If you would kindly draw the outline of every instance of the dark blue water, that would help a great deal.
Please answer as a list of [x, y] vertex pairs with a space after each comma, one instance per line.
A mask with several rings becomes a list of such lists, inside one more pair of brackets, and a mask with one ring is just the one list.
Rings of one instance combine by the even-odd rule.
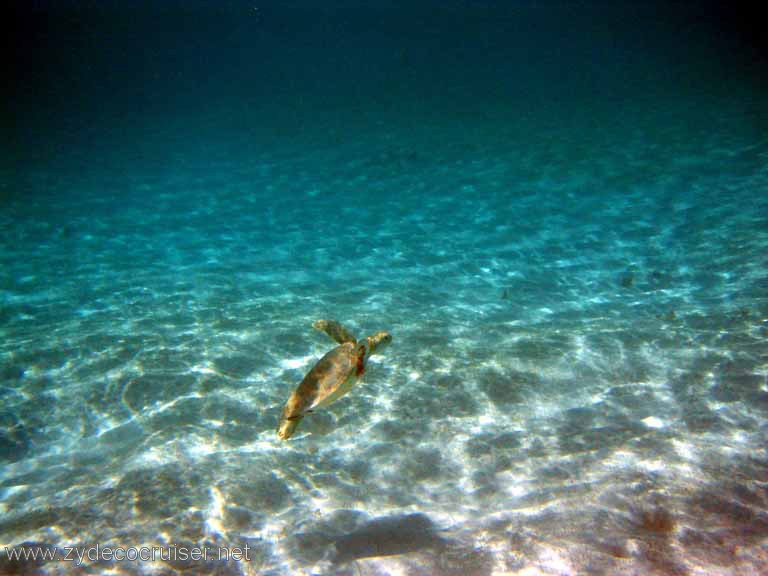
[[[128, 3], [115, 2], [37, 2], [20, 5], [10, 37], [15, 49], [4, 105], [0, 195], [0, 532], [0, 573], [81, 574], [77, 563], [62, 561], [68, 547], [250, 547], [250, 560], [85, 560], [90, 573], [133, 574], [397, 575], [756, 574], [767, 571], [768, 437], [768, 116], [764, 48], [749, 10], [708, 5], [445, 2]], [[362, 383], [332, 406], [305, 417], [293, 438], [282, 443], [275, 434], [283, 404], [307, 371], [336, 344], [311, 326], [319, 318], [337, 319], [359, 337], [388, 329], [394, 343], [369, 361]], [[58, 554], [54, 561], [12, 560], [7, 552], [35, 543]]]

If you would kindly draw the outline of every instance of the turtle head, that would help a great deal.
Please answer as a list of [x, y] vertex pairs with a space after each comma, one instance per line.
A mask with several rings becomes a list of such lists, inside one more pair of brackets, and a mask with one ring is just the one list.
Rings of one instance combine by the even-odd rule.
[[379, 352], [393, 341], [391, 334], [385, 331], [380, 331], [366, 338], [367, 347], [369, 355]]
[[279, 427], [277, 431], [278, 437], [282, 440], [286, 440], [292, 436], [299, 423], [302, 418], [302, 415], [294, 419], [282, 419], [280, 423]]
[[292, 436], [303, 416], [307, 407], [306, 398], [294, 391], [285, 405], [277, 432], [278, 437], [282, 440], [286, 440]]

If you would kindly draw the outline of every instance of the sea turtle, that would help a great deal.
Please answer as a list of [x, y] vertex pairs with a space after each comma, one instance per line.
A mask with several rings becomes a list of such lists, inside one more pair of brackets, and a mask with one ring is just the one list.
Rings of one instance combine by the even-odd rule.
[[313, 323], [314, 328], [324, 332], [340, 344], [322, 357], [307, 374], [289, 398], [285, 406], [277, 433], [282, 440], [287, 440], [293, 434], [304, 415], [318, 408], [324, 407], [332, 403], [352, 389], [364, 372], [366, 363], [370, 355], [381, 349], [391, 341], [391, 336], [388, 332], [382, 331], [359, 341], [340, 323], [330, 320], [319, 320]]

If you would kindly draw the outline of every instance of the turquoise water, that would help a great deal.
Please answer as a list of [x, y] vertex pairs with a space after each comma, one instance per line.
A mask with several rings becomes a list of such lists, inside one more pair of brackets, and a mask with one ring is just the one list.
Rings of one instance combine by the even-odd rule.
[[[583, 15], [574, 31], [561, 23], [579, 9], [500, 20], [474, 11], [413, 15], [397, 28], [403, 13], [314, 12], [297, 4], [285, 12], [227, 15], [234, 41], [208, 13], [187, 15], [186, 43], [169, 48], [149, 30], [141, 43], [150, 56], [123, 55], [136, 38], [119, 26], [131, 18], [103, 15], [60, 68], [42, 66], [34, 105], [21, 103], [17, 144], [3, 162], [0, 227], [0, 540], [7, 550], [0, 565], [8, 573], [82, 574], [73, 562], [11, 562], [7, 548], [33, 543], [61, 551], [70, 546], [251, 546], [250, 561], [86, 562], [89, 573], [138, 574], [390, 575], [757, 574], [767, 570], [768, 300], [768, 147], [765, 94], [745, 69], [730, 66], [745, 54], [710, 46], [679, 64], [663, 58], [672, 29], [650, 29], [661, 41], [658, 55], [644, 56], [637, 35], [614, 32], [621, 10], [595, 23]], [[319, 317], [339, 320], [360, 337], [387, 329], [394, 343], [369, 362], [362, 384], [329, 408], [307, 416], [288, 443], [275, 436], [282, 405], [313, 364], [336, 344], [311, 326]], [[538, 59], [539, 39], [504, 35], [529, 26], [564, 43]], [[120, 63], [112, 78], [85, 73], [91, 49], [96, 75]], [[488, 40], [478, 52], [445, 43], [452, 36], [458, 44]], [[608, 43], [619, 51], [602, 62]], [[53, 104], [39, 94], [61, 94]]]

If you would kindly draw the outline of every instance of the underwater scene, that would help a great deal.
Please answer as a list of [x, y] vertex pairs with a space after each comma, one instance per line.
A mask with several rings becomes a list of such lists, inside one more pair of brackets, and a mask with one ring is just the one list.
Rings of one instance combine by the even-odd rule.
[[25, 2], [15, 24], [14, 87], [4, 96], [0, 197], [0, 574], [369, 576], [768, 575], [768, 94], [765, 47], [750, 31], [751, 14], [718, 4], [447, 2], [76, 2]]

